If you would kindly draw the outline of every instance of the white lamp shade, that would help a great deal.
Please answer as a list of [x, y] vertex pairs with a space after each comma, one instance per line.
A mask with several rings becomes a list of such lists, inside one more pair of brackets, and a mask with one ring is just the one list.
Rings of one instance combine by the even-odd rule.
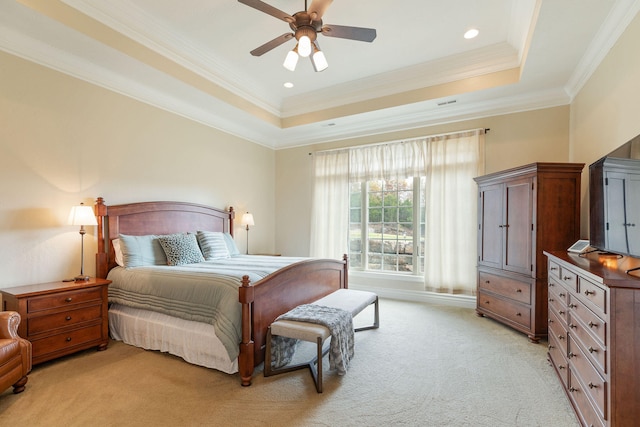
[[289, 51], [287, 55], [283, 64], [283, 66], [287, 69], [294, 72], [298, 61], [298, 54], [293, 50]]
[[96, 217], [92, 208], [81, 204], [81, 205], [72, 207], [68, 218], [68, 225], [97, 225]]
[[308, 57], [311, 53], [312, 49], [311, 48], [311, 41], [309, 37], [305, 35], [304, 35], [299, 39], [298, 46], [298, 54], [302, 57]]
[[241, 223], [242, 225], [253, 226], [255, 225], [253, 216], [252, 214], [247, 212], [248, 213], [243, 214], [241, 221]]

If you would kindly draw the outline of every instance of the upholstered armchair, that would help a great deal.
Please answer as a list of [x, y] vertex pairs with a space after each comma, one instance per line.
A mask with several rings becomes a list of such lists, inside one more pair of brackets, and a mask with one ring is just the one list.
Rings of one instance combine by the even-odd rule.
[[13, 386], [13, 392], [18, 393], [23, 392], [28, 379], [27, 374], [31, 371], [32, 365], [32, 347], [29, 341], [18, 336], [17, 330], [21, 320], [19, 313], [12, 311], [2, 311], [0, 314], [0, 393], [10, 386]]

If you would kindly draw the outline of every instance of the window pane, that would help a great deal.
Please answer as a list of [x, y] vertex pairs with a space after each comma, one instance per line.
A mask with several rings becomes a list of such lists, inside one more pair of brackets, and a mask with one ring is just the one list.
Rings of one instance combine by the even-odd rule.
[[381, 270], [382, 266], [382, 256], [377, 254], [369, 254], [368, 259], [368, 270]]
[[367, 220], [371, 223], [378, 223], [382, 222], [382, 208], [370, 208], [368, 211], [369, 215]]

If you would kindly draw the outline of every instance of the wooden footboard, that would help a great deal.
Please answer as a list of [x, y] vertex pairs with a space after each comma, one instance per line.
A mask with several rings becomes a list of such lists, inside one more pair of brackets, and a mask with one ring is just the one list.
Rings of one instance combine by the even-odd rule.
[[[250, 386], [254, 368], [264, 361], [266, 328], [280, 315], [301, 304], [309, 303], [341, 288], [347, 288], [348, 278], [348, 264], [346, 254], [342, 260], [320, 259], [307, 260], [288, 266], [254, 283], [249, 283], [249, 277], [245, 276], [239, 289], [239, 301], [242, 305], [242, 337], [238, 362], [242, 385]], [[233, 233], [233, 220], [235, 215], [233, 208], [219, 209], [197, 204], [181, 202], [146, 202], [107, 206], [102, 198], [98, 198], [94, 209], [98, 220], [98, 251], [96, 255], [96, 277], [106, 278], [109, 270], [116, 266], [112, 240], [123, 234], [137, 235], [166, 234], [199, 230], [218, 231]]]
[[339, 289], [348, 287], [348, 264], [347, 255], [344, 255], [342, 260], [322, 259], [307, 260], [288, 266], [265, 278], [253, 284], [249, 283], [249, 277], [244, 275], [239, 294], [239, 299], [242, 306], [242, 341], [240, 345], [239, 370], [243, 387], [251, 385], [252, 375], [255, 367], [264, 361], [267, 328], [278, 316], [302, 304], [310, 303]]

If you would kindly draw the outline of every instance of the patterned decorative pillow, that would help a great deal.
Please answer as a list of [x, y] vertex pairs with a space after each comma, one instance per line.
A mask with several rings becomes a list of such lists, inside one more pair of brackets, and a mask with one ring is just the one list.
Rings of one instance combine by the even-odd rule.
[[210, 260], [230, 257], [230, 255], [224, 235], [220, 232], [202, 231], [197, 231], [197, 240], [204, 256], [205, 260]]
[[174, 266], [179, 265], [203, 262], [205, 260], [199, 247], [195, 234], [189, 233], [181, 233], [158, 237], [158, 240], [166, 255], [168, 265]]
[[133, 236], [120, 234], [119, 241], [122, 252], [123, 263], [126, 268], [150, 265], [167, 265], [167, 259], [165, 253], [158, 240], [162, 236], [154, 235]]

